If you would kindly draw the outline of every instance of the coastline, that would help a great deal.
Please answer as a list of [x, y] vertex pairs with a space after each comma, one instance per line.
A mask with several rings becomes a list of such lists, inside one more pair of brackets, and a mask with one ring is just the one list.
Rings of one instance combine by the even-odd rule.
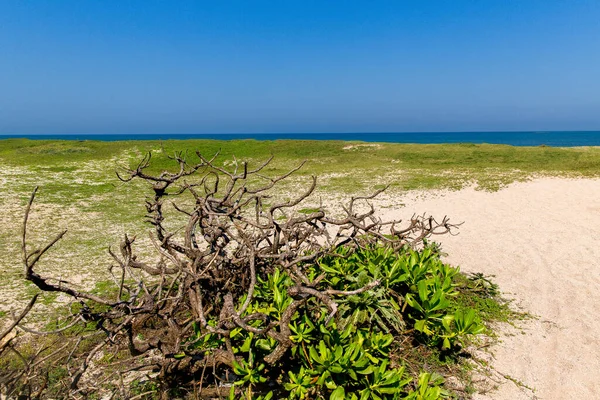
[[304, 133], [215, 133], [193, 134], [103, 134], [12, 134], [0, 134], [0, 140], [9, 139], [51, 140], [96, 141], [146, 141], [157, 140], [161, 141], [176, 140], [255, 140], [259, 141], [296, 140], [343, 141], [377, 143], [432, 144], [488, 144], [520, 146], [578, 147], [583, 146], [600, 146], [600, 131], [466, 131], [462, 132], [344, 132]]

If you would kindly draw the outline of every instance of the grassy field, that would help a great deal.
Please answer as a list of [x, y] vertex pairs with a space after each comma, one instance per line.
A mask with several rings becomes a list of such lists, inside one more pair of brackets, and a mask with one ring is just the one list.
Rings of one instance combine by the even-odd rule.
[[280, 189], [281, 196], [295, 192], [306, 184], [309, 175], [319, 175], [318, 197], [333, 200], [355, 193], [366, 193], [390, 183], [390, 193], [395, 194], [401, 191], [438, 188], [458, 189], [466, 185], [474, 185], [483, 190], [496, 190], [511, 182], [541, 176], [600, 177], [600, 148], [515, 147], [496, 145], [451, 144], [441, 145], [383, 144], [331, 141], [217, 141], [211, 140], [102, 142], [82, 141], [33, 141], [22, 139], [0, 140], [0, 204], [2, 208], [0, 238], [0, 314], [11, 310], [18, 301], [26, 299], [33, 291], [22, 284], [19, 246], [21, 223], [26, 202], [34, 186], [40, 186], [31, 222], [31, 239], [39, 244], [63, 228], [69, 228], [69, 233], [40, 265], [40, 272], [69, 280], [89, 289], [93, 278], [108, 279], [109, 258], [106, 250], [108, 246], [117, 244], [125, 232], [139, 235], [143, 245], [149, 227], [143, 223], [144, 199], [149, 191], [138, 182], [123, 183], [116, 178], [115, 171], [119, 165], [133, 165], [149, 151], [153, 152], [152, 169], [156, 171], [169, 168], [174, 164], [165, 156], [176, 151], [187, 152], [190, 161], [194, 162], [196, 149], [208, 157], [221, 149], [217, 163], [230, 168], [234, 163], [234, 156], [255, 165], [272, 155], [276, 157], [265, 173], [271, 175], [281, 174], [306, 159], [306, 166], [287, 184]]

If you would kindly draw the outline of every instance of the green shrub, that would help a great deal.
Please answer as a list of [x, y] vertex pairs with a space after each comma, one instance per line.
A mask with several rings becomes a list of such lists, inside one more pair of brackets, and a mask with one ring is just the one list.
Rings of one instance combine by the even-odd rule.
[[[328, 256], [304, 267], [311, 276], [322, 275], [321, 285], [340, 291], [351, 291], [359, 289], [369, 282], [380, 281], [378, 286], [366, 291], [342, 298], [335, 320], [328, 321], [328, 309], [315, 299], [310, 299], [295, 313], [290, 325], [292, 346], [289, 352], [274, 365], [268, 366], [262, 359], [276, 347], [276, 340], [239, 328], [232, 331], [229, 339], [237, 358], [231, 379], [231, 396], [242, 396], [247, 399], [270, 396], [293, 399], [317, 398], [334, 399], [434, 399], [451, 396], [443, 387], [443, 377], [424, 371], [417, 377], [411, 376], [401, 360], [402, 350], [398, 344], [401, 338], [412, 335], [424, 345], [445, 350], [457, 349], [471, 335], [482, 333], [484, 329], [474, 309], [457, 309], [452, 300], [459, 296], [454, 278], [460, 275], [458, 270], [442, 263], [436, 247], [427, 245], [421, 252], [407, 248], [396, 252], [380, 244], [350, 253], [346, 247], [339, 248], [336, 256]], [[278, 320], [292, 300], [286, 290], [294, 284], [288, 274], [275, 268], [271, 273], [257, 280], [254, 299], [243, 316], [261, 312]], [[205, 355], [226, 345], [225, 340], [214, 334], [204, 332], [195, 324], [194, 333], [188, 343], [186, 352], [179, 355], [182, 359], [201, 351]], [[240, 304], [246, 300], [242, 296]]]
[[[296, 207], [316, 189], [316, 176], [306, 192], [280, 203], [271, 197], [271, 188], [296, 170], [272, 179], [259, 174], [270, 162], [253, 169], [235, 159], [230, 172], [197, 153], [198, 164], [189, 164], [180, 152], [169, 158], [179, 165], [178, 171], [149, 176], [150, 153], [133, 168], [123, 168], [120, 180], [141, 179], [149, 183], [154, 195], [146, 200], [147, 220], [155, 227], [150, 237], [161, 259], [153, 263], [144, 260], [133, 247], [135, 239], [126, 235], [118, 250], [108, 250], [121, 274], [113, 273], [115, 283], [100, 281], [91, 292], [82, 292], [64, 282], [40, 275], [33, 269], [42, 255], [67, 232], [63, 231], [42, 250], [27, 251], [27, 222], [36, 191], [32, 194], [25, 213], [23, 255], [26, 278], [46, 293], [64, 293], [74, 299], [69, 315], [53, 325], [66, 340], [60, 351], [45, 356], [44, 349], [22, 362], [28, 375], [9, 372], [10, 394], [44, 391], [47, 372], [62, 361], [67, 374], [56, 374], [51, 392], [66, 397], [82, 393], [100, 395], [103, 390], [124, 396], [141, 388], [132, 383], [128, 388], [121, 380], [124, 371], [151, 370], [154, 375], [147, 380], [161, 397], [196, 395], [200, 387], [204, 397], [222, 397], [225, 390], [230, 398], [263, 399], [404, 399], [427, 399], [451, 396], [443, 387], [443, 378], [436, 374], [436, 365], [418, 365], [414, 352], [432, 360], [459, 354], [470, 336], [484, 332], [481, 314], [470, 306], [480, 297], [493, 298], [491, 286], [483, 279], [468, 279], [440, 260], [439, 247], [424, 240], [433, 233], [449, 232], [454, 226], [445, 218], [440, 222], [425, 216], [413, 216], [407, 228], [383, 234], [394, 221], [385, 224], [373, 217], [374, 210], [363, 214], [354, 209], [356, 202], [367, 201], [378, 194], [351, 199], [342, 218], [333, 218], [323, 210]], [[98, 366], [104, 387], [81, 379], [93, 363]], [[29, 365], [40, 366], [30, 373]]]

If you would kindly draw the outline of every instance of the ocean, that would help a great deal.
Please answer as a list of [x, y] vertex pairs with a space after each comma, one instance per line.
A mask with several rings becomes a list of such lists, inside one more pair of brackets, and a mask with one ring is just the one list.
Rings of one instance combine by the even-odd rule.
[[62, 140], [86, 140], [109, 141], [140, 140], [174, 140], [197, 139], [233, 140], [242, 139], [267, 140], [331, 140], [377, 142], [433, 144], [438, 143], [478, 143], [501, 144], [517, 146], [543, 146], [562, 147], [585, 146], [600, 146], [600, 131], [544, 131], [538, 132], [530, 131], [512, 132], [439, 132], [359, 133], [281, 133], [253, 134], [247, 133], [229, 134], [59, 134], [37, 135], [0, 135], [0, 139], [19, 138], [27, 138], [33, 140], [45, 140], [49, 139]]

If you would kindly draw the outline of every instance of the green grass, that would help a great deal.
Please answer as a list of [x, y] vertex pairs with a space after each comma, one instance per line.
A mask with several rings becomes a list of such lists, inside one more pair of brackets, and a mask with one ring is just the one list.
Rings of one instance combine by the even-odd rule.
[[[199, 151], [208, 157], [221, 150], [217, 165], [232, 164], [234, 155], [239, 160], [247, 160], [254, 166], [274, 154], [276, 160], [264, 170], [268, 175], [280, 174], [307, 159], [305, 167], [296, 174], [295, 180], [305, 182], [308, 175], [319, 175], [319, 187], [325, 192], [340, 192], [346, 194], [369, 191], [388, 183], [393, 190], [428, 189], [439, 188], [458, 189], [471, 183], [484, 190], [496, 190], [514, 181], [523, 180], [535, 175], [581, 176], [592, 177], [600, 175], [600, 148], [515, 147], [500, 145], [451, 144], [435, 145], [395, 144], [388, 143], [374, 144], [334, 141], [258, 141], [252, 140], [218, 141], [214, 140], [97, 142], [93, 141], [33, 141], [25, 139], [0, 140], [0, 162], [7, 168], [18, 169], [17, 174], [9, 170], [15, 181], [14, 188], [23, 202], [34, 184], [41, 184], [46, 201], [62, 205], [85, 203], [86, 198], [96, 200], [84, 205], [87, 211], [110, 211], [121, 220], [135, 221], [140, 213], [131, 213], [133, 192], [141, 187], [137, 184], [125, 185], [117, 179], [114, 172], [119, 165], [133, 166], [147, 151], [154, 151], [150, 171], [156, 172], [173, 168], [173, 162], [164, 155], [181, 150], [191, 162], [196, 161], [195, 151]], [[106, 203], [96, 197], [126, 200]]]
[[[0, 159], [7, 165], [24, 166], [42, 174], [63, 173], [76, 174], [80, 163], [94, 162], [104, 164], [106, 169], [97, 171], [96, 178], [111, 176], [118, 161], [130, 165], [142, 155], [151, 150], [160, 152], [162, 146], [167, 154], [171, 154], [175, 151], [187, 152], [191, 161], [197, 149], [207, 156], [221, 150], [220, 162], [231, 159], [235, 155], [239, 160], [251, 159], [255, 164], [273, 154], [277, 157], [268, 170], [273, 173], [278, 173], [306, 159], [308, 163], [299, 175], [351, 173], [342, 180], [357, 183], [361, 175], [390, 177], [387, 183], [395, 184], [402, 188], [458, 187], [462, 183], [474, 181], [484, 186], [502, 184], [533, 174], [574, 174], [582, 176], [597, 176], [600, 172], [600, 148], [515, 147], [502, 145], [448, 144], [437, 145], [395, 144], [386, 143], [364, 146], [354, 142], [351, 149], [348, 142], [334, 141], [258, 141], [252, 140], [218, 141], [214, 140], [98, 142], [92, 141], [34, 141], [23, 139], [0, 140]], [[172, 162], [162, 155], [157, 154], [151, 167], [156, 171], [172, 167]], [[111, 190], [107, 182], [104, 187], [92, 188], [101, 191]]]
[[312, 214], [317, 212], [321, 210], [318, 208], [304, 208], [297, 211], [302, 214]]
[[[23, 213], [32, 188], [38, 184], [40, 188], [33, 210], [29, 236], [32, 241], [31, 249], [42, 244], [63, 228], [70, 229], [64, 239], [46, 255], [39, 265], [39, 270], [45, 275], [70, 279], [72, 275], [83, 276], [78, 285], [98, 294], [115, 296], [117, 288], [109, 279], [107, 269], [112, 261], [107, 254], [107, 246], [116, 246], [125, 232], [138, 235], [140, 241], [146, 238], [149, 226], [143, 223], [144, 199], [150, 192], [143, 182], [121, 183], [114, 173], [119, 165], [133, 166], [148, 151], [154, 151], [151, 171], [156, 172], [175, 167], [164, 155], [179, 151], [186, 152], [191, 163], [196, 160], [195, 151], [211, 156], [221, 149], [217, 164], [231, 169], [234, 154], [238, 160], [248, 160], [253, 167], [274, 154], [275, 160], [263, 171], [268, 175], [280, 174], [306, 160], [307, 164], [283, 190], [284, 196], [296, 195], [312, 174], [319, 177], [320, 194], [364, 194], [389, 184], [391, 192], [414, 189], [456, 189], [473, 184], [484, 190], [497, 190], [510, 183], [537, 176], [600, 177], [600, 148], [515, 147], [496, 145], [455, 144], [439, 145], [381, 144], [376, 145], [335, 141], [256, 141], [252, 140], [222, 141], [209, 140], [104, 142], [84, 141], [32, 141], [24, 139], [0, 140], [0, 205], [6, 210], [2, 221], [4, 228], [0, 236], [0, 270], [5, 271], [0, 282], [0, 289], [6, 296], [0, 298], [0, 318], [21, 307], [14, 307], [13, 298], [25, 302], [38, 290], [30, 285], [23, 285], [21, 274], [19, 240]], [[455, 308], [476, 308], [486, 323], [510, 322], [527, 317], [514, 311], [494, 293], [494, 288], [481, 277], [473, 279], [463, 277], [459, 284], [465, 289], [455, 300]], [[468, 365], [451, 358], [440, 357], [439, 350], [405, 355], [418, 361], [416, 365], [431, 366], [433, 370], [453, 369], [463, 378], [468, 378]], [[39, 304], [50, 307], [57, 297], [53, 292], [42, 296]], [[309, 203], [299, 213], [312, 213], [319, 209]], [[60, 380], [63, 372], [58, 368], [49, 379]], [[141, 382], [140, 393], [150, 389]], [[138, 250], [151, 247], [142, 245]]]
[[[62, 229], [69, 229], [67, 235], [40, 263], [40, 270], [53, 276], [67, 276], [75, 267], [78, 276], [83, 276], [81, 284], [85, 288], [89, 277], [108, 280], [107, 268], [111, 261], [107, 255], [107, 248], [118, 244], [124, 233], [137, 234], [140, 240], [147, 240], [148, 226], [142, 221], [145, 214], [144, 200], [151, 192], [145, 182], [124, 183], [117, 179], [115, 172], [120, 165], [133, 166], [149, 151], [153, 152], [150, 173], [174, 168], [175, 164], [165, 156], [181, 150], [191, 163], [197, 161], [196, 150], [208, 157], [220, 150], [216, 164], [232, 169], [235, 160], [248, 161], [251, 167], [258, 165], [273, 154], [274, 160], [264, 171], [265, 176], [281, 174], [305, 160], [307, 164], [288, 182], [283, 182], [278, 193], [284, 197], [295, 195], [308, 185], [311, 174], [318, 176], [318, 196], [325, 200], [357, 194], [365, 194], [389, 184], [391, 193], [413, 189], [457, 189], [471, 184], [482, 190], [496, 190], [512, 182], [539, 176], [600, 177], [600, 148], [515, 147], [500, 145], [451, 144], [431, 145], [321, 141], [190, 140], [102, 142], [96, 141], [36, 141], [24, 139], [0, 140], [0, 205], [5, 211], [2, 221], [4, 228], [0, 234], [0, 270], [7, 271], [0, 281], [0, 289], [15, 288], [15, 282], [21, 271], [19, 241], [23, 212], [33, 186], [40, 186], [32, 214], [33, 218], [29, 235], [34, 245], [39, 245]], [[5, 297], [0, 296], [0, 313], [10, 309], [10, 298], [15, 292], [7, 293]], [[318, 204], [306, 204], [301, 212], [310, 212], [318, 208]]]
[[[510, 301], [506, 300], [501, 297], [500, 290], [496, 284], [492, 282], [491, 277], [487, 277], [482, 274], [479, 273], [470, 275], [458, 274], [455, 279], [459, 295], [453, 298], [451, 302], [454, 309], [466, 309], [470, 308], [475, 309], [482, 320], [488, 327], [492, 324], [499, 322], [512, 324], [532, 317], [531, 315], [515, 310], [511, 305]], [[489, 334], [493, 331], [489, 329]]]
[[[498, 334], [498, 325], [507, 323], [516, 327], [522, 321], [533, 317], [529, 314], [515, 310], [511, 305], [511, 302], [503, 298], [497, 285], [489, 278], [480, 274], [466, 275], [460, 272], [454, 278], [458, 294], [451, 299], [450, 311], [471, 308], [475, 310], [481, 321], [486, 327], [484, 338], [478, 337], [468, 337], [466, 344], [478, 347], [483, 343], [497, 340]], [[477, 352], [467, 351], [450, 352], [442, 350], [436, 347], [412, 346], [403, 345], [401, 352], [401, 361], [405, 362], [408, 368], [420, 368], [443, 375], [456, 377], [460, 383], [459, 387], [461, 392], [469, 396], [477, 392], [479, 384], [474, 380], [475, 374], [491, 377], [486, 367], [487, 363]], [[417, 369], [412, 369], [413, 374], [417, 374]]]

